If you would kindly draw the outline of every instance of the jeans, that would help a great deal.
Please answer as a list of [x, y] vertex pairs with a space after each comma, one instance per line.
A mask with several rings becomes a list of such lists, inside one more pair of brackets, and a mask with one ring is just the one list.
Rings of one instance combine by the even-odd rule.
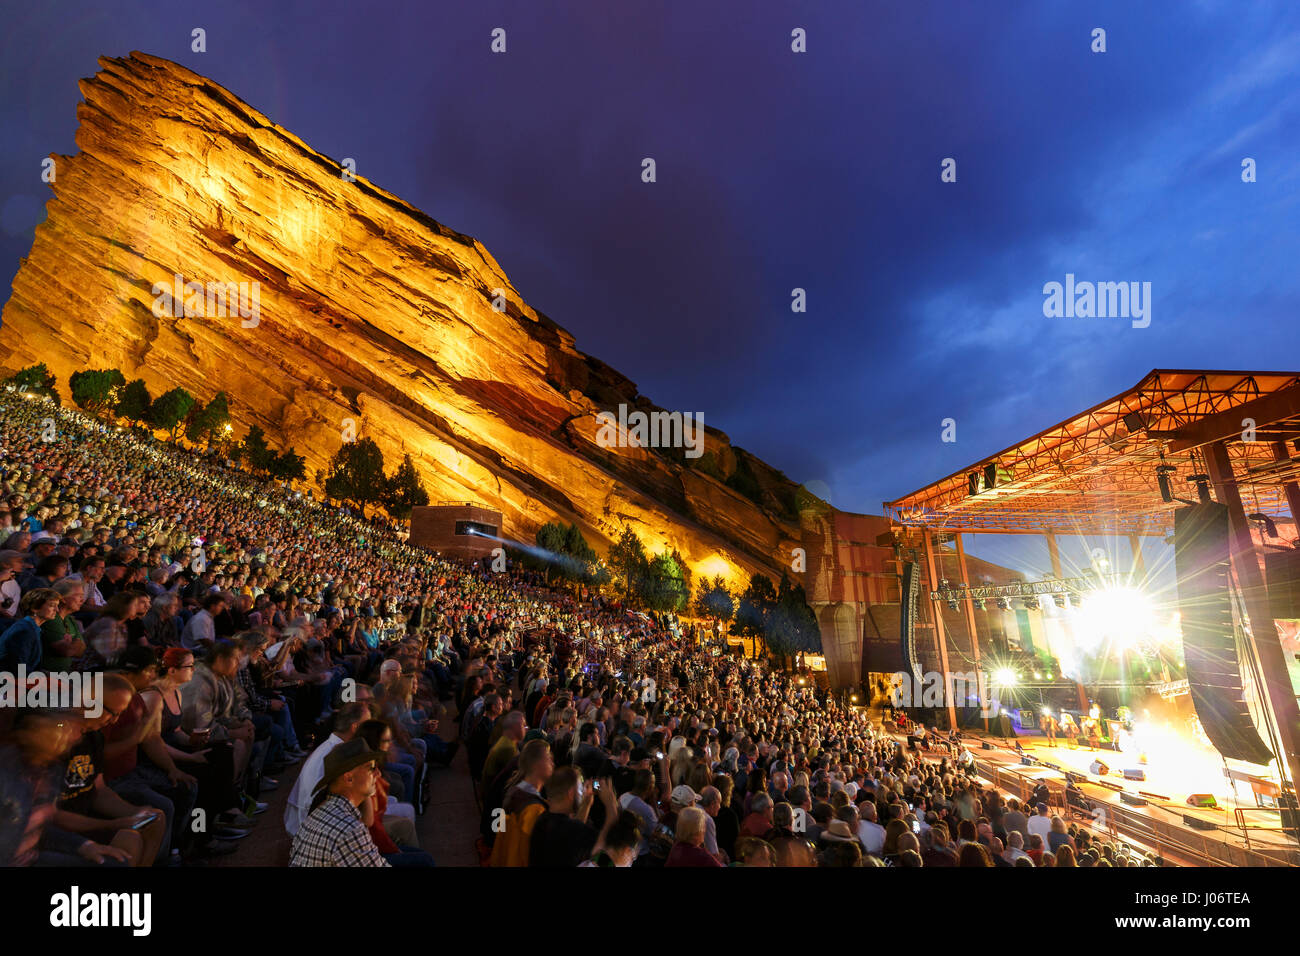
[[[268, 761], [273, 763], [281, 760], [283, 756], [283, 745], [286, 734], [284, 728], [270, 712], [252, 714], [252, 721], [255, 727], [255, 737], [260, 741], [266, 741], [264, 763]], [[262, 764], [258, 765], [259, 773]]]
[[384, 858], [394, 867], [431, 867], [435, 866], [434, 860], [430, 854], [417, 848], [399, 845], [399, 852], [394, 854], [385, 854]]
[[166, 861], [172, 846], [179, 848], [186, 846], [191, 814], [197, 800], [197, 790], [193, 786], [172, 783], [165, 772], [142, 758], [129, 773], [108, 782], [108, 786], [121, 798], [132, 804], [152, 807], [163, 812], [166, 819], [166, 834], [159, 849], [156, 862]]
[[416, 783], [415, 768], [416, 761], [414, 756], [409, 754], [402, 754], [399, 758], [384, 765], [384, 771], [395, 775], [401, 782], [403, 786], [403, 793], [407, 799], [413, 801], [416, 795], [415, 790]]
[[292, 711], [292, 705], [286, 700], [283, 707], [278, 710], [267, 711], [269, 715], [283, 732], [283, 746], [292, 750], [300, 749], [297, 735], [294, 726]]

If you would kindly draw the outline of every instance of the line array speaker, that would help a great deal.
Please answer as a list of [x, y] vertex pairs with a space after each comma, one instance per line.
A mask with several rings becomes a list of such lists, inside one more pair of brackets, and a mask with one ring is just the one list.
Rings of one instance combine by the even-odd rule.
[[1274, 757], [1262, 740], [1245, 703], [1230, 600], [1229, 525], [1228, 507], [1212, 501], [1179, 508], [1175, 513], [1175, 563], [1184, 652], [1188, 682], [1194, 708], [1209, 739], [1222, 756], [1264, 765]]

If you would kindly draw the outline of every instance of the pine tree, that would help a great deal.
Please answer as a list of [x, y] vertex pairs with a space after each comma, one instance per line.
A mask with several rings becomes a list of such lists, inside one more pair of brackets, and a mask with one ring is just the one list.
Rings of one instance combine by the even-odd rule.
[[209, 447], [215, 443], [218, 438], [222, 436], [230, 422], [230, 414], [226, 392], [222, 391], [203, 407], [195, 406], [186, 423], [186, 437], [192, 442], [204, 441]]
[[631, 528], [625, 527], [619, 539], [610, 550], [607, 560], [612, 573], [621, 580], [621, 585], [624, 596], [630, 599], [641, 594], [649, 568], [649, 563], [643, 543]]
[[124, 385], [119, 395], [115, 409], [116, 415], [132, 424], [142, 424], [147, 422], [149, 412], [153, 399], [143, 379], [138, 378]]
[[295, 481], [304, 479], [306, 475], [305, 468], [305, 458], [295, 453], [294, 449], [290, 447], [274, 458], [269, 469], [273, 477], [287, 481], [291, 484]]
[[39, 363], [22, 369], [6, 380], [3, 384], [11, 386], [21, 392], [26, 392], [49, 398], [57, 404], [61, 403], [55, 376], [50, 372], [44, 363]]
[[185, 420], [195, 403], [194, 397], [185, 389], [178, 387], [170, 390], [157, 398], [150, 407], [148, 424], [157, 429], [168, 431], [170, 440], [175, 441], [177, 431]]
[[253, 473], [267, 473], [271, 468], [275, 459], [275, 454], [268, 445], [264, 431], [260, 426], [252, 425], [241, 446], [239, 457], [243, 459]]
[[72, 373], [69, 379], [69, 385], [72, 399], [76, 405], [97, 418], [104, 412], [114, 407], [126, 383], [123, 375], [119, 369], [92, 369]]
[[384, 499], [388, 483], [384, 473], [384, 462], [382, 452], [371, 438], [361, 438], [355, 441], [343, 444], [330, 463], [330, 470], [324, 481], [324, 490], [330, 497], [355, 504], [364, 519], [367, 505], [378, 503]]
[[403, 521], [410, 516], [413, 508], [427, 506], [429, 502], [429, 496], [415, 467], [410, 455], [406, 453], [401, 464], [387, 481], [387, 488], [384, 500], [384, 506], [391, 516]]
[[695, 604], [695, 609], [697, 614], [722, 622], [730, 621], [734, 617], [736, 605], [734, 598], [727, 587], [725, 579], [720, 575], [716, 575], [712, 581], [702, 580]]

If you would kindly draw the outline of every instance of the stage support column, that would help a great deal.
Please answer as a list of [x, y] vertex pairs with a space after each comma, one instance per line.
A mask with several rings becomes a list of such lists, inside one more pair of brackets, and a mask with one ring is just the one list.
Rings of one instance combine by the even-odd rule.
[[[945, 632], [941, 609], [938, 602], [931, 600], [930, 604], [935, 623], [935, 629], [940, 658], [940, 663], [943, 673], [944, 697], [951, 729], [957, 729], [956, 711], [952, 693], [951, 676]], [[931, 532], [929, 528], [923, 528], [922, 532], [924, 536], [927, 566], [931, 590], [936, 590], [939, 586], [939, 578], [936, 572], [936, 563]]]
[[1247, 521], [1225, 442], [1218, 441], [1204, 447], [1208, 469], [1220, 502], [1228, 507], [1231, 539], [1231, 564], [1241, 591], [1253, 642], [1260, 665], [1284, 754], [1278, 755], [1280, 764], [1284, 758], [1293, 787], [1300, 786], [1300, 751], [1297, 747], [1297, 737], [1300, 733], [1300, 713], [1271, 611], [1249, 525]]
[[[1294, 481], [1288, 481], [1283, 486], [1290, 512], [1296, 522], [1300, 522], [1300, 486]], [[1275, 461], [1283, 462], [1288, 461], [1290, 457], [1285, 442], [1280, 441], [1272, 443], [1272, 450]]]
[[1058, 543], [1054, 532], [1048, 532], [1045, 536], [1047, 541], [1052, 568], [1053, 576], [1059, 579], [1064, 577], [1061, 563]]
[[1132, 578], [1140, 584], [1145, 578], [1146, 574], [1144, 560], [1141, 548], [1141, 540], [1139, 535], [1135, 534], [1129, 534], [1128, 539], [1132, 555]]
[[[976, 672], [978, 676], [981, 668], [981, 660], [978, 633], [974, 610], [974, 604], [972, 600], [968, 599], [963, 602]], [[967, 564], [963, 545], [962, 534], [958, 533], [956, 537], [956, 549], [959, 565], [959, 571], [963, 583], [969, 588], [972, 584], [967, 568]], [[985, 732], [989, 729], [988, 717], [984, 716], [983, 720]], [[977, 681], [977, 686], [983, 687], [982, 683]], [[980, 706], [983, 710], [983, 699]]]

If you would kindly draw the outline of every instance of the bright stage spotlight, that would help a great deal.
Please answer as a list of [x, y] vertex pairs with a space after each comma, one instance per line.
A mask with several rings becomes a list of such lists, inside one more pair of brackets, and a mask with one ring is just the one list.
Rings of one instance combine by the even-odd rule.
[[1088, 594], [1080, 607], [1077, 622], [1081, 642], [1086, 646], [1096, 646], [1105, 641], [1118, 650], [1131, 650], [1147, 639], [1155, 628], [1156, 623], [1153, 603], [1149, 597], [1137, 589], [1129, 587], [1104, 588]]
[[996, 686], [1007, 687], [1015, 686], [1018, 680], [1016, 672], [1011, 667], [1002, 667], [993, 672], [993, 681]]

